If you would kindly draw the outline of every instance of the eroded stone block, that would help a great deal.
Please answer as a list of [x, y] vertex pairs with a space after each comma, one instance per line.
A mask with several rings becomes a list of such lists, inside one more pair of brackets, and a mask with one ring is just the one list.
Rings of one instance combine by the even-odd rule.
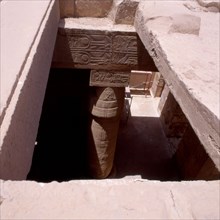
[[61, 18], [74, 17], [74, 0], [59, 0], [60, 14], [60, 16]]
[[121, 2], [117, 8], [115, 18], [115, 23], [118, 24], [126, 24], [133, 25], [134, 21], [134, 19], [137, 7], [139, 3], [139, 0], [125, 0]]
[[75, 0], [75, 16], [78, 17], [106, 17], [108, 14], [111, 8], [113, 0]]

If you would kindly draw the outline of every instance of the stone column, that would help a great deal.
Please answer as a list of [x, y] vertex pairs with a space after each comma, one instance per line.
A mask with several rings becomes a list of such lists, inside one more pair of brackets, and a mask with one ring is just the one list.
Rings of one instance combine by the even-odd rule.
[[88, 147], [89, 155], [89, 167], [91, 176], [95, 178], [106, 178], [110, 173], [112, 169], [113, 165], [115, 151], [118, 131], [121, 113], [123, 108], [124, 98], [124, 87], [117, 88], [107, 87], [94, 87], [94, 93], [91, 99], [90, 116], [90, 120], [89, 129], [90, 127], [89, 136], [89, 149]]
[[128, 83], [129, 77], [129, 72], [117, 72], [98, 70], [92, 70], [90, 78], [90, 86], [94, 86], [91, 88], [90, 111], [89, 138], [88, 155], [90, 175], [94, 178], [99, 178], [99, 179], [108, 177], [112, 170], [113, 166], [116, 144], [119, 125], [121, 114], [123, 109], [125, 90], [124, 86]]

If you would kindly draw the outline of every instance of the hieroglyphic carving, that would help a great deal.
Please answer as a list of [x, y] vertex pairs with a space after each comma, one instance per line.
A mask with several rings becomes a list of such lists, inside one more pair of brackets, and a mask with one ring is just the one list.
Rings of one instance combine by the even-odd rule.
[[102, 34], [92, 33], [93, 34], [86, 33], [82, 33], [82, 34], [75, 32], [77, 33], [72, 33], [71, 35], [67, 35], [68, 39], [68, 42], [71, 53], [73, 60], [74, 63], [81, 64], [93, 64], [98, 65], [107, 64], [111, 63], [111, 40], [110, 36]]
[[138, 64], [137, 59], [138, 61], [137, 46], [137, 37], [135, 36], [118, 35], [114, 35], [116, 36], [113, 36], [112, 49], [113, 53], [112, 54], [112, 63], [117, 64], [136, 65]]
[[95, 70], [91, 70], [90, 77], [90, 86], [94, 86], [115, 87], [124, 87], [128, 85], [129, 80], [130, 76], [130, 72], [115, 71]]
[[138, 65], [137, 42], [137, 36], [135, 32], [111, 32], [107, 31], [85, 30], [73, 29], [61, 32], [66, 35], [73, 62], [76, 64], [87, 65], [93, 66], [94, 65], [116, 65], [134, 66]]

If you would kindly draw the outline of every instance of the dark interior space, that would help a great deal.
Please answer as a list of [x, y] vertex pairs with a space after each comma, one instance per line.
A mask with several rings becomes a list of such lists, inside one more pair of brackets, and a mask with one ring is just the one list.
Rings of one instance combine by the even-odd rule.
[[[89, 87], [90, 70], [68, 69], [51, 69], [49, 77], [40, 121], [37, 138], [30, 171], [26, 180], [34, 180], [39, 182], [62, 181], [67, 181], [77, 179], [91, 179], [88, 173], [88, 145], [89, 105], [90, 95], [94, 92], [93, 87]], [[159, 117], [155, 115], [154, 98], [143, 93], [142, 96], [133, 94], [129, 104], [125, 98], [124, 110], [122, 115], [118, 134], [113, 173], [108, 178], [122, 178], [132, 176], [139, 176], [144, 179], [166, 181], [175, 181], [193, 179], [208, 179], [219, 178], [219, 172], [216, 172], [213, 164], [209, 166], [207, 175], [200, 171], [200, 170], [206, 162], [207, 156], [197, 137], [191, 129], [185, 133], [179, 149], [176, 155], [171, 154], [169, 143], [161, 125], [161, 121]], [[129, 106], [128, 110], [125, 106]]]
[[35, 149], [32, 161], [32, 166], [27, 178], [28, 180], [32, 180], [44, 182], [54, 181], [67, 181], [73, 179], [82, 179], [87, 177], [87, 160], [86, 156], [87, 140], [87, 130], [89, 91], [89, 82], [90, 70], [64, 69], [51, 69], [49, 77], [39, 126]]

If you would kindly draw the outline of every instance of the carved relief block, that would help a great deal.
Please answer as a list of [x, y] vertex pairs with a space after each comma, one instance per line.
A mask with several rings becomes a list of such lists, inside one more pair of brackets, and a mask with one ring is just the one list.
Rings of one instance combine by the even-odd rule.
[[113, 36], [112, 39], [112, 63], [117, 64], [136, 65], [138, 64], [137, 59], [138, 61], [137, 46], [137, 36], [129, 36], [117, 34], [118, 35]]
[[90, 64], [98, 65], [109, 64], [111, 61], [111, 38], [110, 36], [98, 33], [91, 33], [93, 34], [86, 33], [82, 33], [82, 34], [75, 32], [77, 33], [72, 33], [71, 35], [67, 35], [68, 42], [73, 61], [74, 63], [79, 64], [85, 64], [83, 65]]
[[[97, 30], [86, 29], [68, 28], [61, 28], [60, 26], [58, 33], [56, 44], [54, 52], [53, 65], [55, 67], [85, 68], [90, 69], [103, 69], [118, 70], [125, 71], [133, 69], [152, 70], [152, 66], [150, 60], [151, 59], [143, 45], [139, 43], [138, 35], [134, 32], [126, 31]], [[141, 47], [142, 49], [138, 48]]]
[[95, 70], [91, 70], [90, 77], [90, 86], [94, 86], [113, 87], [124, 87], [128, 85], [129, 80], [130, 76], [130, 72], [115, 71]]

